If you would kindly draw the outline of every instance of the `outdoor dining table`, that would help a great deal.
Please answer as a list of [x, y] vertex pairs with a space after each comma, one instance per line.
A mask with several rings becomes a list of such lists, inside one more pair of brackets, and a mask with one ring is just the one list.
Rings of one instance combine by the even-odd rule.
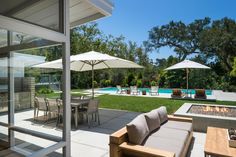
[[78, 112], [79, 108], [84, 107], [82, 106], [88, 105], [88, 104], [90, 100], [91, 99], [81, 99], [75, 100], [77, 99], [72, 99], [71, 105], [72, 106], [70, 107], [75, 109], [74, 117], [75, 121], [75, 127], [77, 130], [78, 126]]

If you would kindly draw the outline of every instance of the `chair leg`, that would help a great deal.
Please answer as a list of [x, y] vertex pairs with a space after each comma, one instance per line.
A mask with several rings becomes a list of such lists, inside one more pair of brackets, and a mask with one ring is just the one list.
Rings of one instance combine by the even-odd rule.
[[98, 123], [100, 126], [100, 121], [99, 112], [97, 112], [96, 115], [97, 115]]
[[88, 114], [87, 113], [88, 121], [88, 126], [90, 129], [90, 119]]

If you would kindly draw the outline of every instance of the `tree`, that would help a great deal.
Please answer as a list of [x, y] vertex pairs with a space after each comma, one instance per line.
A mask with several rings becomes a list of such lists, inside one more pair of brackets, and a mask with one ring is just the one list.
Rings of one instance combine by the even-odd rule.
[[147, 50], [149, 51], [158, 50], [159, 48], [167, 46], [174, 49], [178, 56], [179, 60], [184, 60], [188, 56], [195, 53], [196, 54], [200, 53], [199, 48], [199, 41], [201, 36], [201, 32], [203, 31], [209, 26], [210, 22], [210, 18], [206, 18], [204, 19], [196, 20], [193, 22], [187, 25], [180, 21], [178, 22], [171, 21], [170, 23], [162, 26], [157, 26], [152, 28], [149, 32], [149, 37], [148, 41], [145, 41], [144, 44]]
[[213, 21], [212, 26], [204, 30], [201, 36], [200, 44], [200, 48], [202, 52], [204, 52], [207, 56], [219, 61], [227, 71], [228, 72], [232, 71], [233, 61], [233, 60], [236, 55], [236, 22], [233, 20], [228, 18], [224, 18], [222, 19]]

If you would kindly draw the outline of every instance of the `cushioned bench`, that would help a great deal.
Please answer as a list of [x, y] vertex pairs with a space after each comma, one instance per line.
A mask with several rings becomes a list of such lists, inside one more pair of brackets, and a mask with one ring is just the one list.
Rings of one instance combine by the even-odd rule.
[[116, 132], [110, 136], [110, 157], [121, 157], [125, 156], [142, 157], [150, 156], [155, 157], [185, 157], [187, 153], [192, 137], [192, 119], [182, 117], [168, 116], [165, 106], [160, 108], [153, 110], [148, 113], [142, 114], [138, 116], [132, 121], [123, 128]]

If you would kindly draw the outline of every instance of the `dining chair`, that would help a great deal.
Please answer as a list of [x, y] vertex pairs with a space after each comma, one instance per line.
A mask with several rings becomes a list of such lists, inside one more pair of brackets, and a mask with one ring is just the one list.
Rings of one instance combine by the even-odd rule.
[[91, 125], [91, 120], [94, 115], [95, 117], [95, 123], [97, 120], [98, 124], [99, 125], [100, 125], [100, 121], [99, 112], [98, 107], [99, 109], [99, 100], [95, 99], [91, 99], [88, 104], [88, 105], [87, 109], [78, 110], [79, 113], [85, 115], [86, 117], [86, 118], [88, 125], [89, 129]]
[[51, 119], [53, 114], [59, 115], [58, 114], [58, 104], [56, 100], [57, 99], [53, 99], [45, 98], [46, 103], [48, 107], [48, 119]]
[[44, 118], [47, 117], [48, 113], [48, 108], [47, 104], [45, 100], [45, 98], [43, 98], [35, 97], [34, 102], [34, 120], [36, 116], [38, 119], [39, 111], [43, 111], [44, 113]]

